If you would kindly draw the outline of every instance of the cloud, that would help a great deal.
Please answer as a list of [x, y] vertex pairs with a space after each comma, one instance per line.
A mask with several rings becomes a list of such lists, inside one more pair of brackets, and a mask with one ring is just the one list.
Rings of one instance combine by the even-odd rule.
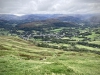
[[100, 0], [75, 0], [76, 2], [80, 2], [89, 3], [100, 3]]
[[51, 0], [53, 1], [49, 0], [0, 0], [0, 13], [4, 13], [19, 14], [26, 14], [41, 13], [60, 13], [71, 14], [75, 14], [79, 13], [77, 14], [81, 13], [79, 14], [83, 13], [81, 14], [86, 13], [100, 13], [100, 0]]

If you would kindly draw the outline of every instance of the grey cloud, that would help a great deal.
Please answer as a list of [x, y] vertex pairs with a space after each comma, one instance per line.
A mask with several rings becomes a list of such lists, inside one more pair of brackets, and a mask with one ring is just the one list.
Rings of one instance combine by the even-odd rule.
[[100, 3], [100, 0], [75, 0], [76, 2], [80, 2], [91, 3]]
[[96, 12], [100, 13], [100, 0], [51, 0], [53, 1], [49, 0], [0, 0], [0, 13], [5, 13], [20, 14], [25, 14], [40, 13], [98, 13]]

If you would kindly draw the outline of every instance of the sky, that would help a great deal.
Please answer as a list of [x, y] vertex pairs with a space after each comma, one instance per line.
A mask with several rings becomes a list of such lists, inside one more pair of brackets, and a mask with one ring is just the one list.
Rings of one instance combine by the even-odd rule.
[[87, 14], [100, 13], [100, 0], [0, 0], [0, 13], [3, 14], [14, 14], [18, 15], [27, 14]]

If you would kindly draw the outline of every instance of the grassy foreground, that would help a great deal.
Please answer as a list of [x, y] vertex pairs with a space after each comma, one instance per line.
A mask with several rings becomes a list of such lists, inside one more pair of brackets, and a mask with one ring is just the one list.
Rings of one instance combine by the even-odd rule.
[[30, 42], [23, 40], [17, 37], [12, 37], [0, 36], [0, 75], [100, 75], [100, 55], [99, 55], [92, 53], [77, 52], [67, 51], [60, 50], [49, 48], [36, 47], [35, 45]]

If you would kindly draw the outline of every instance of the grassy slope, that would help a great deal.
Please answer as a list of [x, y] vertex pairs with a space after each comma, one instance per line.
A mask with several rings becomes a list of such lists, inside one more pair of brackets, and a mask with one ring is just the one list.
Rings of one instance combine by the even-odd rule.
[[67, 51], [58, 50], [46, 48], [37, 47], [35, 46], [31, 43], [27, 41], [25, 41], [17, 37], [12, 37], [0, 36], [0, 75], [99, 75], [100, 73], [100, 55], [95, 54], [91, 53], [82, 53]]

